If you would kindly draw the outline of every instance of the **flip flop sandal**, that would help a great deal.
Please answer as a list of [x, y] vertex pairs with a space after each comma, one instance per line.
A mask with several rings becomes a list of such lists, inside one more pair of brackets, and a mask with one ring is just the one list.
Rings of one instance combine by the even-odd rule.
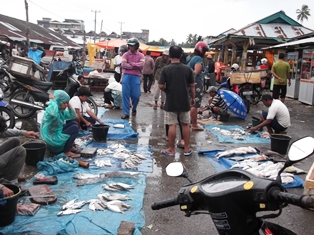
[[172, 154], [170, 153], [166, 150], [162, 150], [161, 153], [167, 156], [174, 157], [175, 155], [176, 154]]
[[190, 151], [186, 153], [184, 151], [184, 156], [188, 156], [193, 155], [191, 154], [193, 153], [191, 149]]
[[204, 131], [204, 129], [200, 127], [192, 127], [192, 131]]

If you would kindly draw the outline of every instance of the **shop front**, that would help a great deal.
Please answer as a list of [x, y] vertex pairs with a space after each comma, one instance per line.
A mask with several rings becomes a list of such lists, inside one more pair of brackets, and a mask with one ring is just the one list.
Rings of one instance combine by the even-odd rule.
[[314, 62], [313, 64], [314, 54], [314, 46], [312, 46], [313, 48], [309, 49], [303, 49], [301, 62], [300, 65], [300, 83], [299, 96], [298, 100], [302, 102], [310, 105], [314, 105]]

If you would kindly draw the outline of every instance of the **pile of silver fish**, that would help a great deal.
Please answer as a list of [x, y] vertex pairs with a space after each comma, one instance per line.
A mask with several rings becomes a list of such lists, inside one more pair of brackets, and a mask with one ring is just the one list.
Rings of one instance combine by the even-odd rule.
[[108, 180], [108, 178], [125, 178], [123, 177], [130, 178], [138, 178], [139, 173], [137, 172], [120, 172], [114, 171], [112, 172], [106, 172], [99, 174], [77, 173], [79, 174], [73, 174], [73, 178], [78, 179], [77, 183], [76, 184], [77, 186], [81, 186], [89, 184], [94, 184]]
[[213, 127], [212, 130], [220, 132], [220, 134], [231, 137], [232, 138], [238, 140], [244, 140], [244, 135], [250, 135], [250, 133], [246, 132], [243, 130], [239, 128], [232, 129], [230, 130], [222, 129], [218, 127]]
[[[106, 155], [110, 154], [114, 158], [123, 160], [122, 164], [121, 162], [121, 167], [124, 169], [136, 169], [141, 162], [142, 160], [146, 160], [146, 157], [139, 153], [133, 153], [129, 150], [123, 145], [118, 143], [118, 144], [111, 145], [108, 149], [98, 149], [97, 152], [98, 155]], [[94, 163], [100, 167], [106, 166], [110, 166], [111, 164], [109, 161], [105, 162], [105, 160], [100, 160]]]
[[108, 159], [96, 159], [94, 162], [97, 167], [105, 167], [103, 166], [111, 167], [112, 165], [110, 160]]
[[[275, 180], [277, 177], [279, 171], [284, 165], [284, 163], [280, 162], [275, 163], [271, 161], [259, 162], [251, 159], [247, 159], [247, 160], [240, 161], [233, 165], [230, 169], [239, 168], [240, 168], [249, 172], [259, 177], [261, 177]], [[293, 182], [294, 180], [294, 175], [290, 173], [281, 173], [281, 177], [283, 185], [284, 184], [288, 184]]]
[[82, 211], [81, 208], [88, 202], [84, 201], [76, 202], [77, 200], [77, 198], [74, 198], [74, 199], [68, 202], [62, 206], [62, 210], [58, 213], [57, 214], [58, 216], [63, 215], [74, 214], [78, 213]]

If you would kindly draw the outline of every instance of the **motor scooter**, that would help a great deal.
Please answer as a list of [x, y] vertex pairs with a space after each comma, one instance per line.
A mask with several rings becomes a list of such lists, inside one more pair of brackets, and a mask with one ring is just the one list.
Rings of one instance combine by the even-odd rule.
[[8, 62], [6, 61], [2, 61], [0, 64], [0, 88], [2, 89], [3, 93], [7, 92], [10, 88], [11, 80], [13, 77], [7, 70], [8, 66]]
[[38, 110], [44, 110], [48, 106], [49, 102], [49, 95], [48, 90], [52, 88], [53, 83], [39, 80], [27, 79], [22, 76], [15, 75], [15, 79], [11, 83], [10, 94], [7, 96], [10, 97], [9, 102], [13, 109], [14, 115], [20, 118], [26, 118], [30, 117]]
[[14, 128], [15, 124], [15, 118], [14, 114], [12, 110], [12, 108], [9, 104], [4, 101], [3, 102], [4, 94], [0, 86], [0, 117], [1, 115], [4, 119], [6, 123], [7, 127], [11, 129]]
[[267, 179], [258, 177], [244, 170], [228, 170], [215, 174], [195, 183], [192, 183], [183, 164], [179, 162], [170, 163], [166, 168], [167, 175], [172, 176], [179, 176], [187, 178], [191, 183], [182, 187], [175, 198], [163, 201], [153, 203], [151, 207], [153, 210], [157, 210], [178, 205], [180, 206], [180, 210], [184, 212], [187, 217], [199, 214], [206, 214], [210, 215], [219, 234], [224, 235], [284, 235], [296, 235], [294, 232], [277, 224], [270, 222], [265, 219], [277, 218], [281, 213], [283, 208], [290, 204], [309, 209], [314, 207], [314, 200], [311, 196], [305, 195], [297, 195], [288, 193], [281, 183], [281, 174], [284, 169], [312, 155], [314, 151], [314, 137], [304, 137], [292, 143], [288, 151], [288, 157], [282, 169], [279, 170], [276, 180]]

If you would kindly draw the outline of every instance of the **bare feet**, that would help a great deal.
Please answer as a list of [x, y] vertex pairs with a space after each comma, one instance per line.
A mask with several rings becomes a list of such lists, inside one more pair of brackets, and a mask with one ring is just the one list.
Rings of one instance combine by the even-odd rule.
[[64, 155], [70, 158], [74, 159], [75, 158], [79, 158], [80, 156], [80, 154], [78, 154], [74, 153], [70, 151], [65, 153], [64, 154]]
[[204, 130], [201, 126], [200, 128], [197, 124], [197, 126], [192, 126], [191, 129], [192, 127], [192, 131], [203, 131]]

